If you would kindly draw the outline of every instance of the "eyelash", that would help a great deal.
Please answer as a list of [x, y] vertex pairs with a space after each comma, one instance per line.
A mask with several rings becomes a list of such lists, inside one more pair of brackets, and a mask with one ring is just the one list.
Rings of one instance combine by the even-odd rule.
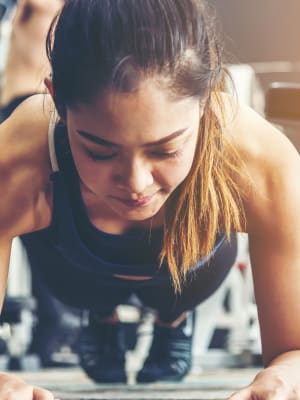
[[153, 152], [152, 155], [162, 158], [174, 158], [178, 157], [181, 153], [182, 152], [178, 150], [176, 151], [167, 153], [166, 151], [166, 153], [160, 152], [162, 153], [157, 152]]
[[94, 161], [106, 161], [110, 160], [115, 157], [117, 156], [117, 154], [113, 154], [105, 156], [102, 156], [98, 154], [94, 153], [91, 151], [87, 149], [86, 148], [86, 152], [89, 157], [90, 158]]
[[[89, 157], [94, 161], [108, 161], [116, 157], [118, 155], [115, 153], [110, 155], [104, 156], [94, 153], [91, 151], [87, 149], [86, 148], [86, 152]], [[158, 152], [152, 152], [151, 154], [156, 157], [164, 159], [166, 158], [171, 159], [169, 158], [174, 158], [178, 157], [181, 153], [182, 152], [178, 150], [173, 152], [168, 153]]]

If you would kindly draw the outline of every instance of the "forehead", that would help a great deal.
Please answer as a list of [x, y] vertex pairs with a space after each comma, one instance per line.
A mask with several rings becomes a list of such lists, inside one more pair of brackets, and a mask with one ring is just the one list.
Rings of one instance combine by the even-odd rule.
[[132, 93], [127, 93], [111, 91], [106, 91], [99, 94], [93, 103], [88, 105], [79, 105], [75, 108], [67, 111], [69, 122], [78, 128], [108, 139], [110, 137], [111, 140], [122, 137], [126, 138], [134, 136], [146, 136], [152, 140], [156, 140], [177, 130], [193, 125], [199, 116], [199, 99], [195, 98], [176, 99], [172, 93], [166, 89], [160, 88], [157, 83], [150, 81], [145, 81], [140, 84], [138, 90]]

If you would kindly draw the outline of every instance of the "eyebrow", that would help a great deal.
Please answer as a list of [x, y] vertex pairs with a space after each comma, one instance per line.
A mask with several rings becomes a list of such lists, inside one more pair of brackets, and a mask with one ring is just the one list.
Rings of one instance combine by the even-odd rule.
[[[108, 141], [98, 136], [88, 132], [80, 130], [77, 130], [78, 134], [84, 138], [96, 144], [108, 147], [116, 147], [120, 148], [122, 146], [118, 144], [113, 142]], [[143, 147], [147, 147], [161, 145], [166, 143], [180, 136], [187, 131], [188, 127], [184, 128], [176, 131], [165, 137], [157, 141], [147, 143], [143, 145]]]

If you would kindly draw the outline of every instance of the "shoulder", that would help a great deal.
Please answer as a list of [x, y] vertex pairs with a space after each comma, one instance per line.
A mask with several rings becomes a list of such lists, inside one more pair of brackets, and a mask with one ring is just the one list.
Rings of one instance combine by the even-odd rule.
[[63, 4], [63, 0], [53, 0], [49, 2], [50, 1], [40, 0], [23, 0], [18, 6], [22, 11], [25, 9], [30, 8], [30, 11], [42, 13], [49, 13], [52, 17], [56, 13]]
[[[47, 135], [50, 117], [53, 104], [49, 98], [42, 95], [38, 95], [30, 98], [23, 102], [15, 111], [10, 118], [0, 125], [0, 178], [1, 188], [0, 211], [0, 230], [8, 234], [12, 230], [11, 234], [17, 235], [34, 228], [33, 221], [36, 217], [41, 205], [45, 206], [47, 201], [46, 197], [49, 190], [49, 178], [51, 171], [50, 165]], [[32, 216], [28, 219], [29, 214]]]
[[247, 229], [249, 233], [262, 234], [272, 230], [276, 224], [285, 224], [288, 219], [292, 218], [297, 219], [299, 214], [297, 205], [300, 200], [300, 158], [298, 152], [286, 136], [254, 111], [247, 106], [239, 104], [230, 97], [225, 96], [224, 135], [236, 149], [245, 168], [238, 183], [243, 197], [247, 223]]
[[35, 95], [22, 102], [21, 104], [7, 120], [0, 125], [0, 158], [1, 168], [6, 167], [13, 168], [20, 158], [25, 161], [32, 160], [38, 161], [45, 158], [48, 152], [47, 139], [47, 133], [51, 114], [54, 107], [52, 102], [49, 96], [39, 95]]

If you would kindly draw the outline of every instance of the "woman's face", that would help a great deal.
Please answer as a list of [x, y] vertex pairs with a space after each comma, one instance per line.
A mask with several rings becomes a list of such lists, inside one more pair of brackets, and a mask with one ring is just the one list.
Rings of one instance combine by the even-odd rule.
[[159, 212], [170, 195], [187, 176], [192, 164], [197, 141], [200, 116], [199, 100], [194, 98], [174, 100], [166, 89], [161, 89], [151, 80], [142, 82], [137, 93], [125, 93], [109, 92], [98, 97], [92, 105], [81, 105], [67, 112], [67, 124], [71, 148], [84, 192], [92, 196], [104, 217], [131, 221], [142, 221], [152, 217]]

